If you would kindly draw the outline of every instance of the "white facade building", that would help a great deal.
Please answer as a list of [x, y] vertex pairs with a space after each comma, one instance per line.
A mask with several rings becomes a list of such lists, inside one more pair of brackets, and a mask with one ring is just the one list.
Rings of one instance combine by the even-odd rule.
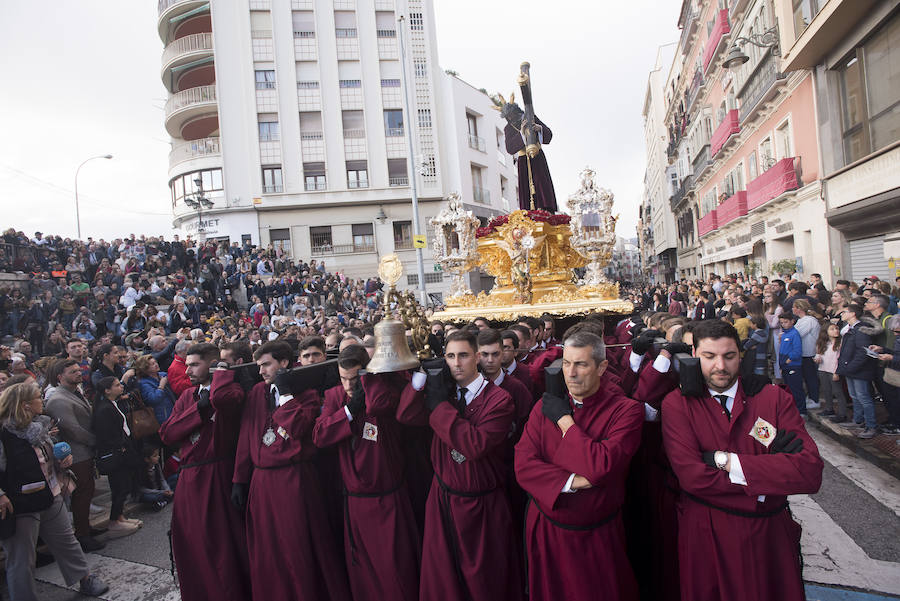
[[[429, 236], [427, 220], [439, 211], [442, 198], [456, 190], [475, 213], [485, 218], [503, 211], [503, 198], [515, 199], [515, 172], [509, 157], [497, 157], [495, 132], [503, 126], [487, 95], [439, 69], [431, 0], [237, 0], [231, 1], [159, 0], [159, 31], [164, 44], [162, 77], [171, 95], [166, 107], [165, 125], [173, 140], [169, 176], [175, 227], [182, 235], [198, 235], [198, 213], [184, 201], [196, 197], [196, 178], [202, 182], [204, 196], [215, 204], [202, 212], [202, 229], [207, 237], [279, 246], [296, 259], [325, 261], [327, 268], [356, 278], [375, 275], [379, 256], [398, 251], [408, 276], [401, 286], [418, 284], [413, 237], [410, 178], [414, 176], [419, 197], [421, 233]], [[424, 252], [427, 291], [441, 293], [448, 285], [430, 257], [430, 243]], [[400, 36], [404, 36], [411, 120], [404, 109]], [[410, 170], [407, 129], [412, 124], [414, 169]]]

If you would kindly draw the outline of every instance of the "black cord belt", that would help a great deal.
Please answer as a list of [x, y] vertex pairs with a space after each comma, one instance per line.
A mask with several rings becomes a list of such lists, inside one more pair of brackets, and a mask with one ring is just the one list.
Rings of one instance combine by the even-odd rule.
[[731, 515], [748, 518], [770, 518], [779, 514], [789, 507], [789, 502], [786, 500], [775, 508], [758, 512], [751, 512], [722, 507], [709, 502], [697, 496], [682, 490], [681, 493], [693, 501], [699, 504], [725, 513]]

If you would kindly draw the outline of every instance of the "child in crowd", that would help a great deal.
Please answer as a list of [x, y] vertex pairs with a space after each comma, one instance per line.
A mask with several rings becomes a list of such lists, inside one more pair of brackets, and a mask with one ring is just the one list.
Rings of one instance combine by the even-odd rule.
[[841, 343], [841, 333], [838, 324], [830, 324], [821, 330], [816, 345], [816, 354], [813, 361], [818, 364], [819, 396], [818, 401], [823, 404], [822, 416], [833, 422], [838, 423], [846, 421], [847, 403], [840, 377], [836, 373]]
[[171, 500], [174, 494], [163, 474], [162, 468], [160, 464], [160, 448], [150, 445], [144, 445], [143, 450], [144, 465], [140, 473], [139, 486], [140, 502], [158, 511], [165, 507]]
[[752, 325], [748, 338], [744, 340], [742, 350], [745, 352], [742, 360], [742, 374], [754, 373], [753, 374], [766, 376], [768, 369], [768, 340], [769, 332], [768, 324], [764, 316], [758, 315], [748, 318]]
[[796, 403], [798, 410], [802, 416], [806, 414], [806, 402], [801, 369], [802, 361], [802, 347], [800, 334], [795, 327], [797, 317], [789, 312], [784, 312], [778, 317], [782, 331], [779, 349], [779, 360], [784, 382], [788, 387]]

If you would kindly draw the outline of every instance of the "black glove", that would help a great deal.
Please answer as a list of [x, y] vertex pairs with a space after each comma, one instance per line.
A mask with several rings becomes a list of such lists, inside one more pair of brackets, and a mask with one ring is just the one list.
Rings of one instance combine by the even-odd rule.
[[422, 365], [426, 368], [425, 403], [427, 408], [432, 412], [440, 403], [450, 400], [449, 388], [453, 381], [449, 374], [449, 367], [443, 359], [426, 361]]
[[714, 459], [715, 453], [714, 451], [706, 451], [701, 453], [702, 461], [707, 465], [713, 468], [718, 469]]
[[205, 409], [209, 407], [211, 403], [210, 389], [202, 389], [198, 397], [197, 405], [199, 409]]
[[664, 334], [658, 330], [654, 329], [646, 329], [638, 337], [632, 340], [632, 348], [633, 352], [639, 355], [644, 355], [652, 346], [655, 339], [660, 337], [664, 337]]
[[247, 501], [248, 485], [245, 483], [233, 483], [230, 497], [233, 505], [240, 510], [244, 510]]
[[568, 400], [546, 392], [542, 396], [542, 413], [555, 424], [560, 419], [566, 415], [572, 415], [573, 411]]
[[629, 331], [633, 339], [640, 335], [646, 329], [646, 325], [641, 321], [635, 322], [633, 321], [634, 325], [629, 329]]
[[690, 355], [693, 350], [693, 346], [684, 343], [667, 342], [663, 347], [663, 349], [669, 352], [673, 356], [678, 353], [685, 353]]
[[288, 395], [292, 394], [292, 384], [288, 370], [282, 368], [277, 371], [274, 383], [278, 390], [279, 395]]
[[774, 439], [769, 447], [769, 454], [780, 453], [786, 453], [793, 454], [798, 453], [803, 450], [803, 443], [802, 439], [798, 438], [796, 432], [783, 430], [778, 430]]
[[354, 418], [364, 412], [365, 406], [365, 394], [360, 378], [353, 387], [351, 398], [347, 401], [346, 406], [349, 411]]
[[759, 393], [766, 385], [770, 384], [769, 379], [762, 375], [752, 374], [741, 376], [741, 383], [746, 396], [751, 397]]

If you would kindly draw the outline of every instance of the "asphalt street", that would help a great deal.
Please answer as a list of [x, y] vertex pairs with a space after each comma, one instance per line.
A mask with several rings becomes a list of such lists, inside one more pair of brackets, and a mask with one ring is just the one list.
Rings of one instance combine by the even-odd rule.
[[[791, 511], [803, 527], [804, 576], [809, 601], [874, 601], [886, 599], [900, 599], [900, 482], [815, 430], [810, 430], [826, 463], [821, 491], [814, 495], [800, 495], [791, 498]], [[110, 584], [110, 591], [102, 598], [111, 601], [178, 601], [180, 596], [170, 571], [169, 550], [167, 534], [171, 513], [170, 506], [159, 512], [135, 511], [130, 515], [144, 520], [144, 527], [133, 535], [108, 541], [105, 549], [88, 557], [95, 570]], [[70, 601], [87, 598], [64, 586], [54, 563], [37, 570], [39, 597], [43, 601]], [[7, 599], [4, 580], [2, 598]]]

